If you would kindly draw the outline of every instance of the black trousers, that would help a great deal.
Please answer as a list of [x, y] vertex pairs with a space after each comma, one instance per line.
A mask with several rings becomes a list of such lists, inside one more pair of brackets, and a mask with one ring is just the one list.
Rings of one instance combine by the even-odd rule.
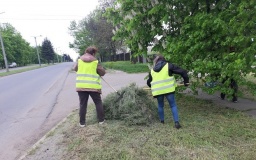
[[89, 96], [91, 97], [95, 105], [96, 109], [97, 117], [99, 122], [100, 122], [104, 121], [105, 115], [104, 116], [104, 111], [102, 103], [102, 99], [101, 98], [100, 93], [96, 92], [84, 91], [78, 91], [79, 98], [80, 104], [79, 117], [80, 115], [80, 124], [85, 124], [86, 122], [86, 117], [88, 102]]
[[[232, 99], [232, 101], [237, 101], [237, 97], [238, 87], [237, 83], [232, 79], [231, 80], [230, 86], [233, 90]], [[225, 99], [225, 94], [223, 93], [221, 93], [221, 98], [224, 99]]]

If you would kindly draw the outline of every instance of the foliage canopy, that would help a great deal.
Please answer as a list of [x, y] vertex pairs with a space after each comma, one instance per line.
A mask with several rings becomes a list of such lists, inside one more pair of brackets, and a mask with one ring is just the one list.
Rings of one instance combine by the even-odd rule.
[[116, 41], [112, 40], [114, 27], [112, 23], [108, 22], [106, 17], [103, 16], [107, 8], [111, 7], [114, 3], [114, 0], [100, 0], [100, 4], [98, 8], [96, 9], [83, 19], [79, 22], [73, 21], [70, 23], [69, 32], [70, 30], [70, 35], [74, 37], [74, 39], [73, 43], [70, 43], [70, 47], [76, 49], [80, 54], [80, 55], [84, 54], [85, 49], [89, 46], [94, 45], [99, 49], [99, 52], [101, 60], [107, 59], [111, 55], [115, 55], [118, 49], [123, 50], [122, 45], [122, 40], [118, 41]]
[[46, 38], [46, 40], [45, 38], [42, 44], [41, 53], [42, 51], [42, 57], [46, 60], [48, 64], [51, 63], [49, 62], [54, 60], [54, 53], [55, 55], [51, 41]]
[[[134, 51], [139, 55], [148, 54], [148, 46], [153, 46], [152, 50], [163, 54], [165, 58], [175, 64], [181, 66], [191, 72], [194, 77], [198, 78], [199, 72], [203, 81], [209, 82], [216, 81], [221, 82], [228, 77], [226, 83], [213, 88], [207, 88], [208, 93], [212, 93], [217, 90], [230, 94], [234, 91], [229, 89], [229, 83], [231, 78], [235, 80], [239, 84], [244, 83], [244, 77], [251, 73], [256, 73], [256, 70], [251, 67], [255, 61], [256, 47], [255, 39], [256, 31], [255, 29], [256, 25], [256, 0], [231, 0], [227, 1], [217, 0], [200, 0], [196, 1], [178, 0], [171, 0], [167, 1], [159, 0], [154, 0], [150, 1], [144, 0], [139, 1], [127, 0], [117, 0], [116, 5], [108, 9], [105, 15], [116, 26], [114, 39], [124, 39], [129, 48]], [[200, 85], [202, 81], [198, 81], [197, 83], [193, 83], [194, 87]]]
[[[2, 36], [4, 48], [5, 50], [7, 59], [9, 63], [14, 62], [15, 62], [20, 66], [21, 66], [33, 63], [35, 62], [37, 57], [36, 56], [35, 51], [36, 50], [31, 47], [30, 47], [29, 43], [24, 40], [21, 35], [11, 24], [8, 23], [0, 27], [0, 31]], [[0, 63], [1, 67], [4, 67], [4, 61], [3, 56], [2, 49], [1, 47], [0, 54]]]

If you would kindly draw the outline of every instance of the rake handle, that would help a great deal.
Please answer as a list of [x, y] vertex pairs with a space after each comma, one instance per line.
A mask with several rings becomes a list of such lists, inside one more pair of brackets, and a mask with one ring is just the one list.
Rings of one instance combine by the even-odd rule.
[[115, 89], [102, 77], [100, 78], [110, 87], [117, 93], [118, 93], [116, 89]]
[[[145, 90], [151, 90], [151, 88], [142, 88]], [[184, 84], [179, 84], [176, 86], [184, 86]], [[187, 83], [188, 85], [190, 84], [188, 83]]]

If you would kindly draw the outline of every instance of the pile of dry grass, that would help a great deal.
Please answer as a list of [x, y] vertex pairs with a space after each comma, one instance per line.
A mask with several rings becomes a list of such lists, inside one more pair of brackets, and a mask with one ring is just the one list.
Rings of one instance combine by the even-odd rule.
[[150, 95], [148, 95], [148, 92], [136, 86], [137, 85], [133, 83], [128, 86], [118, 91], [122, 96], [120, 99], [118, 94], [116, 93], [109, 94], [104, 100], [103, 98], [103, 104], [105, 112], [105, 115], [106, 119], [111, 120], [120, 120], [124, 121], [125, 124], [130, 125], [147, 125], [157, 120], [157, 106]]

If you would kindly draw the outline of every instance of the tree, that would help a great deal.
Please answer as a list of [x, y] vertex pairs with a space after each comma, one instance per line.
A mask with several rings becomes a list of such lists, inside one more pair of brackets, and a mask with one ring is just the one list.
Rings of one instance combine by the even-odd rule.
[[51, 63], [49, 62], [54, 60], [54, 50], [51, 42], [46, 37], [42, 43], [41, 54], [42, 52], [42, 58], [47, 61], [48, 64]]
[[63, 54], [63, 58], [62, 56], [64, 62], [73, 62], [73, 61], [68, 54]]
[[112, 38], [114, 34], [113, 33], [113, 29], [114, 29], [113, 25], [109, 22], [107, 20], [103, 15], [105, 12], [106, 8], [110, 7], [115, 2], [112, 0], [107, 0], [109, 1], [103, 0], [100, 1], [100, 6], [91, 13], [77, 24], [75, 21], [71, 22], [70, 27], [69, 26], [70, 34], [75, 38], [74, 42], [70, 44], [70, 47], [75, 49], [82, 55], [87, 47], [91, 45], [96, 45], [99, 50], [100, 57], [101, 59], [105, 59], [107, 57], [111, 54], [115, 55], [117, 50], [121, 48], [122, 41], [113, 41]]
[[[144, 0], [139, 1], [127, 0], [126, 1], [118, 0], [116, 5], [108, 9], [106, 14], [109, 20], [116, 26], [114, 39], [124, 39], [126, 44], [139, 55], [147, 55], [147, 47], [153, 44], [153, 50], [162, 54], [169, 60], [191, 71], [196, 79], [200, 72], [205, 82], [217, 81], [222, 82], [227, 76], [229, 80], [225, 84], [212, 88], [206, 88], [209, 93], [214, 93], [217, 89], [230, 95], [233, 91], [229, 89], [229, 82], [232, 77], [240, 84], [244, 82], [244, 78], [247, 74], [256, 72], [251, 67], [254, 60], [255, 62], [256, 45], [255, 41], [252, 41], [256, 34], [255, 25], [256, 27], [256, 13], [255, 11], [256, 1], [252, 0], [247, 0], [243, 1], [237, 0], [222, 1], [218, 0], [196, 0], [198, 1], [174, 0], [167, 1], [155, 0], [150, 1]], [[194, 83], [195, 87], [203, 83]]]
[[85, 19], [84, 19], [78, 24], [74, 21], [72, 21], [69, 28], [70, 34], [70, 35], [74, 37], [74, 42], [69, 44], [69, 47], [74, 49], [81, 55], [82, 55], [87, 45], [88, 46], [89, 46], [93, 44], [93, 41], [91, 40], [89, 31], [85, 28], [85, 24], [87, 20]]
[[[20, 66], [26, 65], [32, 63], [35, 55], [33, 51], [33, 49], [29, 44], [29, 43], [24, 40], [21, 35], [12, 25], [7, 23], [7, 24], [4, 25], [4, 27], [0, 27], [0, 30], [3, 38], [3, 42], [5, 47], [6, 57], [7, 55], [8, 62], [15, 62]], [[3, 67], [3, 64], [2, 49], [0, 52], [0, 62]]]

